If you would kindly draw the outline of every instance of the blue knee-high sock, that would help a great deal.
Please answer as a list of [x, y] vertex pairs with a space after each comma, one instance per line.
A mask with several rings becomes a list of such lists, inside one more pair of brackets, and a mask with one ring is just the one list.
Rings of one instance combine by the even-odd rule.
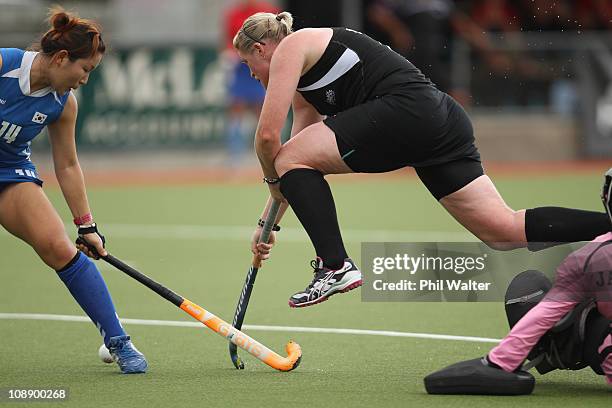
[[112, 300], [102, 276], [94, 263], [86, 256], [79, 251], [72, 261], [64, 268], [57, 272], [59, 276], [75, 299], [99, 330], [104, 339], [104, 343], [108, 346], [110, 337], [125, 335], [126, 334], [121, 325], [117, 316]]

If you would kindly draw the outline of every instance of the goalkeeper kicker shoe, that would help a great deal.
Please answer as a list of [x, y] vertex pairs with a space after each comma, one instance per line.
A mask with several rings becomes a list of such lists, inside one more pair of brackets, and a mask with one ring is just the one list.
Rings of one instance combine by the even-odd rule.
[[117, 336], [109, 338], [109, 344], [108, 348], [111, 355], [117, 363], [124, 374], [145, 373], [148, 367], [147, 361], [142, 353], [138, 351], [131, 341], [130, 336], [124, 335], [126, 336]]
[[334, 270], [324, 267], [322, 258], [318, 258], [310, 262], [314, 270], [314, 277], [312, 281], [306, 289], [295, 294], [289, 299], [289, 306], [293, 308], [304, 307], [316, 304], [324, 301], [334, 294], [343, 292], [347, 292], [362, 285], [362, 276], [360, 271], [351, 259], [345, 258], [343, 265], [340, 269]]

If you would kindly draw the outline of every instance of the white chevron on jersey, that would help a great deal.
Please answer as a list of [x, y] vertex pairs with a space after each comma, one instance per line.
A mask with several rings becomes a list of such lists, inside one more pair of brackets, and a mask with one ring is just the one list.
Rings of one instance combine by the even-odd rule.
[[344, 52], [328, 72], [320, 79], [316, 82], [308, 86], [296, 89], [302, 92], [316, 90], [324, 87], [333, 82], [352, 69], [357, 64], [360, 62], [359, 56], [352, 50], [347, 48]]

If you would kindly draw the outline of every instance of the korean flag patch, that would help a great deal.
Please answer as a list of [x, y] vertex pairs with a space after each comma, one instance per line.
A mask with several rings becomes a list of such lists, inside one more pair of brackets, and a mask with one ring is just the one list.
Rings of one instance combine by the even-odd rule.
[[40, 124], [43, 124], [45, 121], [47, 117], [48, 116], [44, 114], [39, 112], [36, 112], [33, 117], [32, 120], [32, 122]]

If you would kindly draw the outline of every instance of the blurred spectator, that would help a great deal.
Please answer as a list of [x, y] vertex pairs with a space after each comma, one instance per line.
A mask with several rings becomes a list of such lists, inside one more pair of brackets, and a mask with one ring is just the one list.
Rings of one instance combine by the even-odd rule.
[[[465, 105], [469, 102], [469, 92], [464, 89], [452, 88], [449, 65], [452, 34], [455, 33], [468, 43], [484, 57], [494, 71], [504, 72], [511, 60], [503, 53], [494, 51], [488, 35], [469, 15], [471, 1], [433, 0], [373, 0], [367, 9], [367, 16], [370, 23], [379, 30], [386, 34], [393, 48], [413, 63], [442, 90], [452, 95], [461, 103]], [[497, 23], [501, 23], [502, 17], [499, 17]]]
[[[342, 0], [285, 0], [286, 10], [291, 12], [294, 17], [294, 29], [298, 29], [308, 27], [336, 27], [342, 25]], [[354, 7], [358, 7], [357, 3]]]
[[244, 22], [249, 16], [258, 12], [265, 12], [278, 13], [279, 11], [276, 7], [264, 1], [256, 0], [241, 0], [227, 9], [224, 18], [224, 42], [222, 55], [228, 67], [229, 76], [228, 85], [228, 107], [227, 111], [228, 119], [226, 127], [226, 145], [230, 157], [231, 165], [239, 165], [250, 145], [257, 121], [265, 95], [265, 91], [262, 85], [252, 77], [248, 66], [240, 61], [238, 56], [233, 47], [232, 41]]
[[575, 18], [572, 13], [571, 5], [566, 0], [522, 0], [517, 2], [523, 31], [563, 31], [567, 29], [575, 27]]
[[[525, 52], [525, 45], [520, 34], [522, 29], [522, 20], [520, 16], [524, 10], [516, 7], [518, 2], [507, 0], [474, 0], [472, 5], [470, 13], [475, 23], [484, 30], [491, 39], [496, 38], [503, 49], [497, 49], [493, 47], [485, 52], [473, 55], [471, 59], [482, 62], [474, 65], [472, 72], [473, 76], [472, 89], [475, 95], [475, 103], [487, 106], [514, 105], [526, 105], [536, 101], [540, 104], [544, 104], [548, 93], [547, 84], [541, 85], [542, 79], [547, 76], [546, 70], [547, 66], [537, 61], [531, 53]], [[495, 84], [493, 89], [490, 84]]]
[[579, 24], [579, 28], [585, 30], [612, 30], [612, 0], [579, 0], [576, 9], [577, 20]]
[[[532, 69], [525, 81], [526, 85], [524, 92], [525, 97], [522, 102], [526, 105], [548, 105], [552, 111], [559, 114], [568, 115], [575, 113], [577, 102], [577, 95], [571, 72], [572, 57], [567, 50], [560, 50], [556, 46], [549, 49], [541, 49], [533, 50], [529, 56], [539, 61], [537, 69]], [[575, 7], [577, 2], [565, 0], [522, 0], [519, 4], [522, 31], [547, 33], [568, 31], [578, 29]], [[547, 40], [552, 44], [551, 40]]]
[[448, 91], [450, 86], [449, 81], [449, 70], [443, 54], [447, 51], [448, 39], [445, 35], [453, 7], [452, 2], [446, 0], [430, 1], [408, 0], [376, 0], [370, 6], [367, 11], [368, 18], [376, 27], [384, 32], [388, 37], [392, 48], [407, 58], [438, 86], [441, 90]]
[[520, 30], [520, 20], [518, 15], [518, 11], [509, 0], [477, 0], [472, 2], [471, 15], [475, 23], [488, 32], [514, 32]]

